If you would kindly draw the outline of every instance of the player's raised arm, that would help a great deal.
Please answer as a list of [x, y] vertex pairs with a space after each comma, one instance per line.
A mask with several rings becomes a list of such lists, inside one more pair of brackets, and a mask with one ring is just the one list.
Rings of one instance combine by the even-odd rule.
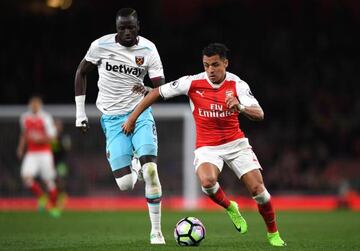
[[158, 100], [159, 100], [161, 96], [160, 94], [159, 87], [158, 87], [154, 89], [147, 95], [145, 97], [137, 106], [134, 111], [130, 114], [127, 120], [122, 126], [122, 128], [125, 134], [130, 134], [133, 130], [135, 126], [135, 123], [137, 119], [144, 110], [145, 110]]
[[74, 87], [75, 91], [76, 113], [76, 127], [80, 128], [83, 132], [87, 132], [89, 128], [88, 121], [88, 119], [85, 112], [85, 99], [86, 95], [87, 79], [87, 74], [96, 68], [96, 65], [83, 59], [80, 63], [77, 69], [75, 77], [75, 85]]

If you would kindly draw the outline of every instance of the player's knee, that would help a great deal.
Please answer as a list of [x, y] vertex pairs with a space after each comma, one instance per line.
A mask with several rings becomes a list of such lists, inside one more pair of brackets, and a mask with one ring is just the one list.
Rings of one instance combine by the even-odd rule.
[[128, 174], [116, 179], [116, 181], [118, 186], [121, 191], [125, 191], [132, 190], [134, 187], [133, 179], [131, 174]]
[[151, 196], [149, 197], [157, 196], [161, 196], [162, 192], [161, 184], [158, 176], [157, 165], [157, 164], [153, 162], [150, 162], [146, 163], [142, 166], [143, 170], [143, 176], [145, 183], [145, 190], [146, 196]]
[[265, 188], [263, 183], [256, 183], [249, 186], [249, 191], [253, 197], [254, 196], [255, 196], [261, 193], [265, 190], [267, 189]]
[[33, 185], [34, 179], [30, 177], [23, 177], [23, 183], [26, 188], [29, 188]]
[[45, 180], [44, 183], [46, 184], [48, 191], [51, 191], [55, 189], [56, 187], [55, 181], [53, 180]]
[[157, 164], [153, 162], [150, 162], [146, 163], [142, 166], [143, 170], [143, 174], [145, 182], [158, 183], [159, 183], [158, 173], [157, 168]]
[[271, 196], [267, 190], [265, 188], [265, 190], [258, 194], [254, 196], [253, 195], [253, 199], [257, 202], [256, 203], [260, 205], [265, 204], [269, 201], [270, 201]]
[[205, 188], [210, 188], [215, 186], [217, 182], [217, 178], [213, 176], [208, 176], [201, 178], [200, 181], [202, 187]]

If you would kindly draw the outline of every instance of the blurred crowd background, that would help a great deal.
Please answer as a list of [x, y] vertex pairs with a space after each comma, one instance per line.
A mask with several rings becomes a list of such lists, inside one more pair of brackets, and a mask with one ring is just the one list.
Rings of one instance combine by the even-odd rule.
[[[6, 0], [0, 2], [1, 37], [0, 42], [0, 105], [25, 104], [32, 93], [43, 94], [46, 104], [72, 104], [74, 99], [73, 80], [77, 66], [85, 54], [92, 41], [106, 34], [115, 32], [115, 14], [120, 7], [133, 7], [138, 11], [141, 27], [141, 35], [151, 40], [156, 44], [164, 65], [166, 79], [170, 81], [184, 75], [194, 74], [202, 71], [201, 49], [211, 42], [223, 42], [229, 47], [229, 71], [238, 75], [249, 84], [265, 112], [265, 120], [258, 124], [240, 116], [241, 126], [249, 138], [264, 169], [265, 182], [272, 193], [336, 194], [360, 188], [360, 88], [359, 50], [360, 38], [360, 2], [356, 0], [276, 0], [272, 1], [246, 0], [231, 1], [211, 0], [172, 1], [168, 0], [139, 1], [53, 0]], [[72, 128], [74, 121], [68, 119], [62, 122], [63, 161], [66, 165], [66, 186], [70, 194], [85, 195], [118, 193], [105, 157], [103, 136], [96, 119], [89, 135], [85, 138]], [[181, 194], [182, 137], [181, 132], [182, 120], [158, 120], [160, 173], [165, 194]], [[27, 195], [22, 187], [19, 176], [19, 162], [16, 158], [15, 151], [19, 133], [18, 120], [0, 119], [0, 196]], [[226, 189], [237, 194], [246, 193], [230, 171], [224, 170], [221, 181]], [[95, 103], [97, 90], [96, 84], [97, 72], [93, 73], [88, 81], [87, 102]], [[169, 101], [181, 103], [187, 102], [186, 96]], [[138, 186], [134, 193], [142, 193], [142, 188]]]

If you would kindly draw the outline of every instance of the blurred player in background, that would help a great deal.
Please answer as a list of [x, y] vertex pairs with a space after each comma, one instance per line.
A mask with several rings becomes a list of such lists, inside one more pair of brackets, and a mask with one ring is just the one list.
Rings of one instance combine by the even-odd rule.
[[157, 137], [155, 124], [152, 114], [151, 108], [147, 109], [138, 120], [134, 133], [128, 136], [123, 133], [121, 127], [130, 113], [143, 98], [146, 91], [143, 82], [144, 78], [147, 73], [155, 87], [162, 85], [165, 81], [162, 64], [156, 46], [150, 41], [143, 37], [138, 35], [139, 29], [139, 23], [137, 13], [133, 8], [123, 8], [118, 11], [116, 17], [116, 25], [117, 33], [106, 35], [94, 41], [91, 45], [85, 57], [78, 66], [75, 79], [76, 126], [85, 132], [88, 130], [88, 120], [85, 111], [86, 75], [97, 67], [99, 75], [98, 86], [99, 90], [96, 105], [102, 113], [101, 123], [106, 139], [106, 154], [116, 181], [121, 191], [132, 190], [137, 180], [139, 170], [136, 170], [135, 160], [131, 165], [134, 150], [141, 164], [141, 170], [145, 184], [145, 196], [147, 200], [151, 223], [150, 244], [166, 244], [161, 231], [161, 201], [162, 191], [157, 170]]
[[150, 92], [129, 117], [123, 127], [124, 133], [129, 133], [134, 129], [134, 125], [139, 115], [148, 107], [161, 97], [166, 99], [181, 95], [188, 95], [196, 126], [196, 145], [194, 165], [203, 190], [215, 203], [225, 208], [228, 214], [238, 231], [242, 233], [247, 233], [247, 223], [240, 213], [236, 202], [228, 199], [218, 182], [218, 177], [225, 162], [245, 185], [247, 189], [257, 203], [259, 211], [263, 218], [267, 227], [267, 237], [272, 246], [285, 246], [286, 244], [280, 237], [275, 220], [275, 213], [271, 201], [271, 197], [264, 185], [262, 176], [260, 171], [261, 167], [253, 150], [239, 125], [238, 113], [252, 120], [258, 121], [263, 120], [264, 114], [258, 102], [252, 94], [247, 83], [241, 80], [238, 76], [226, 71], [228, 64], [226, 45], [214, 43], [203, 49], [203, 64], [205, 72], [191, 76], [186, 76], [157, 88]]
[[56, 217], [60, 216], [60, 211], [56, 206], [58, 193], [55, 182], [56, 174], [50, 143], [56, 136], [56, 129], [51, 115], [42, 110], [43, 103], [41, 98], [38, 96], [33, 96], [29, 102], [29, 111], [23, 114], [20, 119], [21, 131], [17, 152], [19, 159], [23, 159], [21, 169], [21, 176], [26, 187], [30, 189], [37, 198], [38, 202], [39, 210], [45, 210], [47, 202], [47, 196], [43, 191], [41, 186], [35, 179], [38, 175], [47, 187], [50, 207], [49, 212], [52, 216]]
[[55, 124], [57, 135], [51, 142], [52, 151], [54, 156], [55, 169], [57, 173], [57, 177], [56, 181], [58, 190], [58, 199], [57, 206], [60, 208], [64, 208], [68, 196], [66, 192], [66, 180], [69, 174], [70, 169], [68, 164], [67, 155], [71, 148], [72, 143], [71, 138], [69, 134], [64, 133], [64, 126], [62, 120], [58, 119], [55, 119]]

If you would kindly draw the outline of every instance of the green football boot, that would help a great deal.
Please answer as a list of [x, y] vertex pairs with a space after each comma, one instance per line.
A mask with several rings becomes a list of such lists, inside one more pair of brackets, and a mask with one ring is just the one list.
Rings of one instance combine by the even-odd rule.
[[37, 200], [37, 204], [38, 210], [40, 212], [45, 212], [46, 210], [47, 200], [47, 196], [45, 195], [40, 196]]
[[55, 207], [54, 207], [50, 209], [49, 208], [49, 213], [51, 217], [55, 218], [59, 218], [61, 215], [61, 210], [59, 208]]
[[246, 233], [248, 228], [246, 220], [244, 219], [240, 213], [238, 208], [238, 204], [234, 201], [230, 201], [230, 204], [226, 211], [229, 216], [235, 227], [241, 234], [245, 234]]
[[281, 247], [283, 247], [287, 245], [282, 239], [280, 236], [279, 232], [277, 231], [273, 233], [267, 233], [267, 237], [269, 241], [272, 246]]

